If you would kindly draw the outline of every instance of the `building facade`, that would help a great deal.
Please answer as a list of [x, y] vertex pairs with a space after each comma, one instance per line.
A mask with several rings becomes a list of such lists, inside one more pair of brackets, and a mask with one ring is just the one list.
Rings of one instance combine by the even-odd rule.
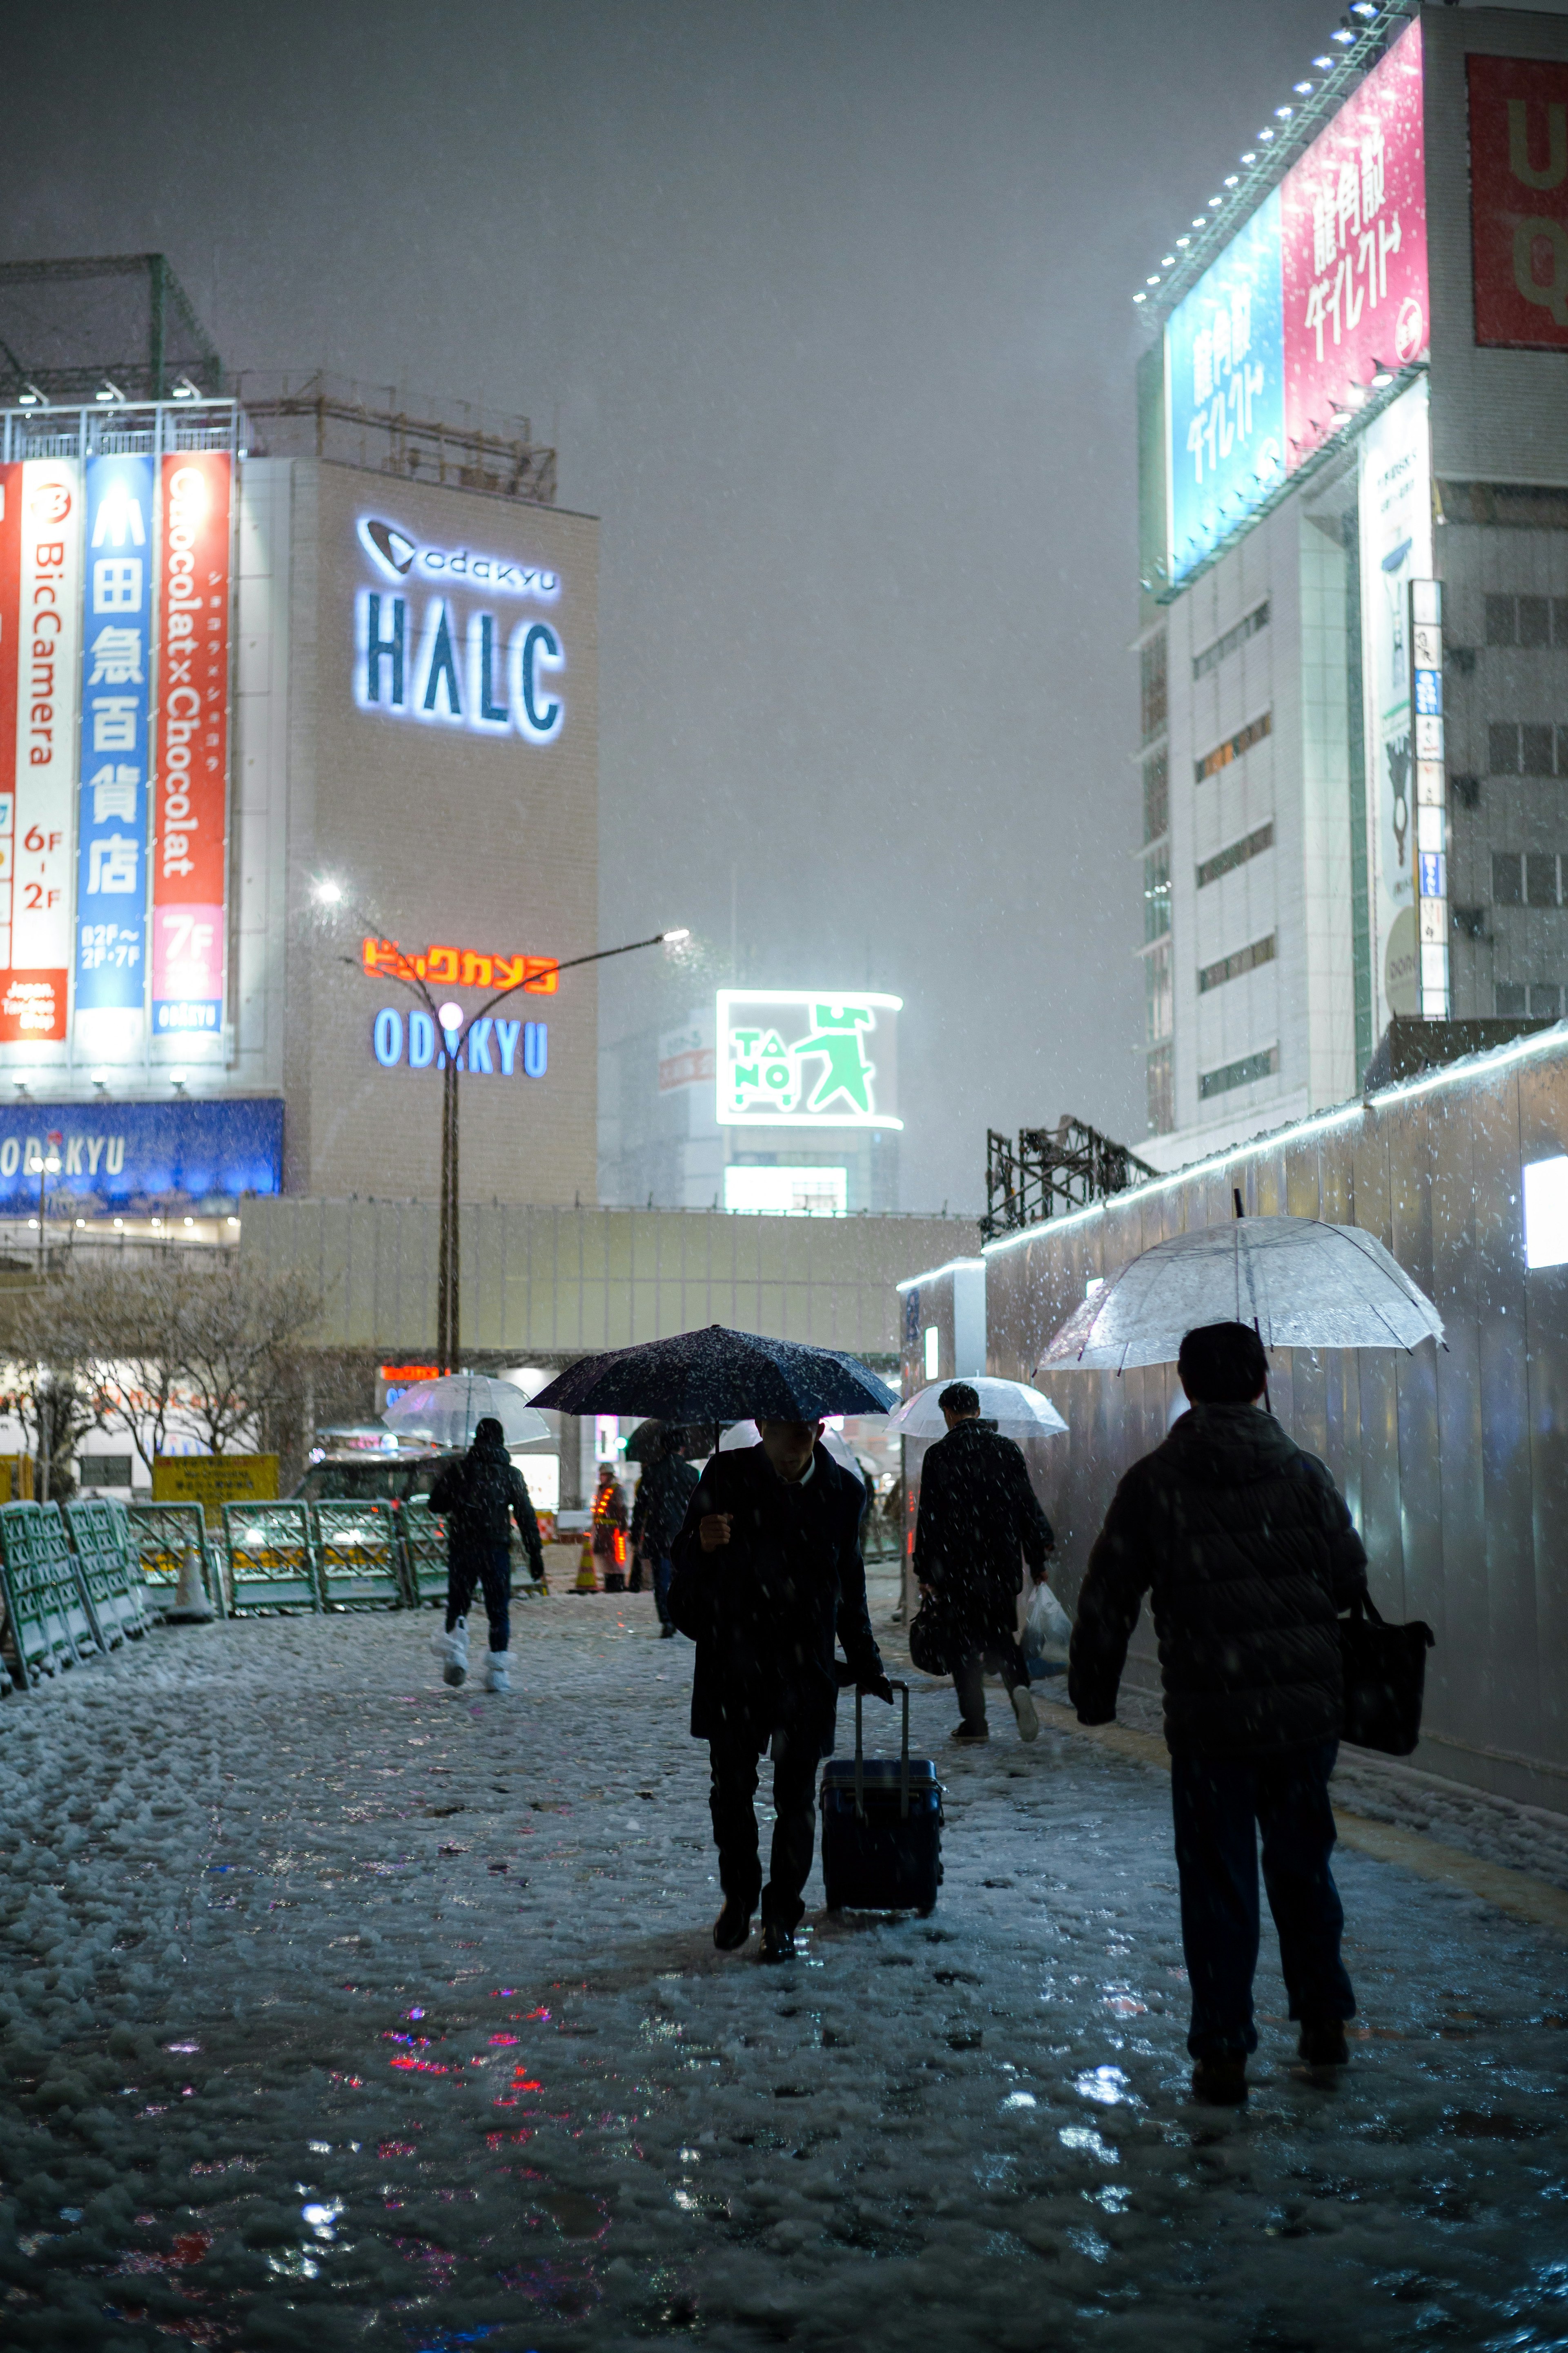
[[1352, 1096], [1391, 1016], [1557, 1018], [1568, 978], [1568, 20], [1521, 10], [1382, 7], [1368, 0], [1248, 149], [1138, 299], [1159, 330], [1140, 364], [1141, 622], [1139, 640], [1148, 1155], [1166, 1166]]

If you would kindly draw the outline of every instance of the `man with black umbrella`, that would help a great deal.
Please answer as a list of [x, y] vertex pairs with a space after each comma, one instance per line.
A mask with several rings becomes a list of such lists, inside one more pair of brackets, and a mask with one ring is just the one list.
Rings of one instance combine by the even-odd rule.
[[[764, 1961], [790, 1958], [815, 1844], [815, 1786], [818, 1761], [832, 1751], [838, 1683], [834, 1638], [844, 1644], [845, 1680], [891, 1704], [892, 1694], [870, 1627], [859, 1538], [865, 1491], [821, 1446], [823, 1421], [759, 1419], [761, 1444], [710, 1459], [674, 1546], [669, 1607], [674, 1621], [697, 1645], [689, 1730], [710, 1745], [710, 1808], [724, 1899], [713, 1939], [722, 1951], [743, 1946], [761, 1899]], [[768, 1883], [763, 1888], [753, 1801], [763, 1752], [773, 1754], [774, 1820]]]

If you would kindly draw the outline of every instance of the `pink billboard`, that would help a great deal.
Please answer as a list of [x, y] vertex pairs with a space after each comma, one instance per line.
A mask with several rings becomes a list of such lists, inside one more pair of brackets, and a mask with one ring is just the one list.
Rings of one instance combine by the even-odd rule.
[[1291, 472], [1333, 433], [1379, 373], [1394, 371], [1426, 354], [1429, 340], [1421, 26], [1413, 22], [1287, 174], [1280, 188], [1284, 332], [1286, 465]]

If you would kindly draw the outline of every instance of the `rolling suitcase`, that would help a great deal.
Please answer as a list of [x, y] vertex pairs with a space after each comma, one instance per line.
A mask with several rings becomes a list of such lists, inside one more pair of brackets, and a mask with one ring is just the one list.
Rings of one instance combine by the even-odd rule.
[[902, 1694], [901, 1757], [865, 1759], [862, 1742], [862, 1697], [856, 1693], [856, 1738], [854, 1760], [829, 1758], [823, 1767], [821, 1855], [827, 1909], [910, 1910], [928, 1914], [935, 1905], [942, 1873], [941, 1859], [942, 1791], [932, 1760], [909, 1757], [909, 1685], [896, 1682], [892, 1687]]

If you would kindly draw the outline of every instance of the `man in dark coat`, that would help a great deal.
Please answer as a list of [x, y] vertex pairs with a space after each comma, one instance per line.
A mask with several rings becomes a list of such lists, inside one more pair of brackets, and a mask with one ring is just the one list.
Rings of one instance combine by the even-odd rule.
[[983, 1677], [987, 1671], [1000, 1674], [1025, 1741], [1036, 1739], [1039, 1723], [1028, 1689], [1027, 1669], [1016, 1636], [1016, 1615], [1025, 1558], [1037, 1583], [1045, 1578], [1047, 1556], [1055, 1548], [1052, 1529], [1033, 1491], [1022, 1450], [980, 1414], [979, 1394], [967, 1383], [953, 1383], [939, 1398], [949, 1434], [929, 1447], [921, 1468], [914, 1564], [917, 1581], [934, 1595], [952, 1639], [951, 1654], [962, 1719], [952, 1736], [962, 1743], [989, 1739]]
[[678, 1630], [668, 1607], [668, 1590], [673, 1572], [672, 1547], [685, 1520], [687, 1509], [700, 1477], [696, 1468], [682, 1453], [685, 1432], [681, 1428], [667, 1427], [658, 1433], [658, 1452], [643, 1472], [633, 1510], [631, 1537], [634, 1555], [651, 1561], [653, 1590], [662, 1639], [672, 1638]]
[[1329, 1472], [1262, 1409], [1268, 1359], [1256, 1331], [1229, 1323], [1188, 1333], [1177, 1366], [1190, 1406], [1163, 1443], [1124, 1475], [1090, 1556], [1071, 1641], [1069, 1694], [1083, 1723], [1110, 1722], [1127, 1647], [1145, 1590], [1151, 1591], [1163, 1686], [1185, 1959], [1193, 1994], [1189, 2041], [1195, 2097], [1231, 2104], [1246, 2098], [1246, 2056], [1257, 2047], [1251, 1993], [1259, 1938], [1257, 1835], [1261, 1831], [1264, 1881], [1279, 1940], [1290, 2018], [1300, 2022], [1300, 2056], [1310, 2065], [1342, 2064], [1355, 1999], [1339, 1954], [1343, 1915], [1329, 1862], [1336, 1834], [1327, 1785], [1336, 1755], [1343, 1694], [1337, 1616], [1365, 1590], [1366, 1554]]
[[482, 1583], [489, 1629], [487, 1686], [491, 1692], [509, 1692], [509, 1606], [510, 1588], [510, 1524], [514, 1518], [529, 1556], [534, 1581], [542, 1581], [545, 1567], [538, 1525], [525, 1482], [507, 1454], [500, 1420], [489, 1416], [479, 1420], [468, 1453], [446, 1462], [437, 1475], [429, 1497], [431, 1510], [447, 1517], [448, 1588], [444, 1631], [432, 1639], [447, 1684], [459, 1687], [467, 1678], [468, 1651], [467, 1616], [476, 1583]]
[[[865, 1494], [859, 1481], [836, 1464], [820, 1443], [823, 1423], [763, 1419], [758, 1447], [713, 1455], [702, 1473], [675, 1546], [669, 1604], [675, 1622], [697, 1645], [689, 1730], [711, 1750], [710, 1809], [724, 1902], [714, 1928], [715, 1945], [731, 1951], [745, 1943], [761, 1896], [764, 1961], [790, 1957], [814, 1849], [817, 1761], [832, 1751], [838, 1683], [834, 1638], [843, 1642], [849, 1682], [891, 1704], [892, 1694], [870, 1627], [858, 1537]], [[775, 1822], [768, 1884], [763, 1888], [753, 1799], [760, 1756], [772, 1749]]]

